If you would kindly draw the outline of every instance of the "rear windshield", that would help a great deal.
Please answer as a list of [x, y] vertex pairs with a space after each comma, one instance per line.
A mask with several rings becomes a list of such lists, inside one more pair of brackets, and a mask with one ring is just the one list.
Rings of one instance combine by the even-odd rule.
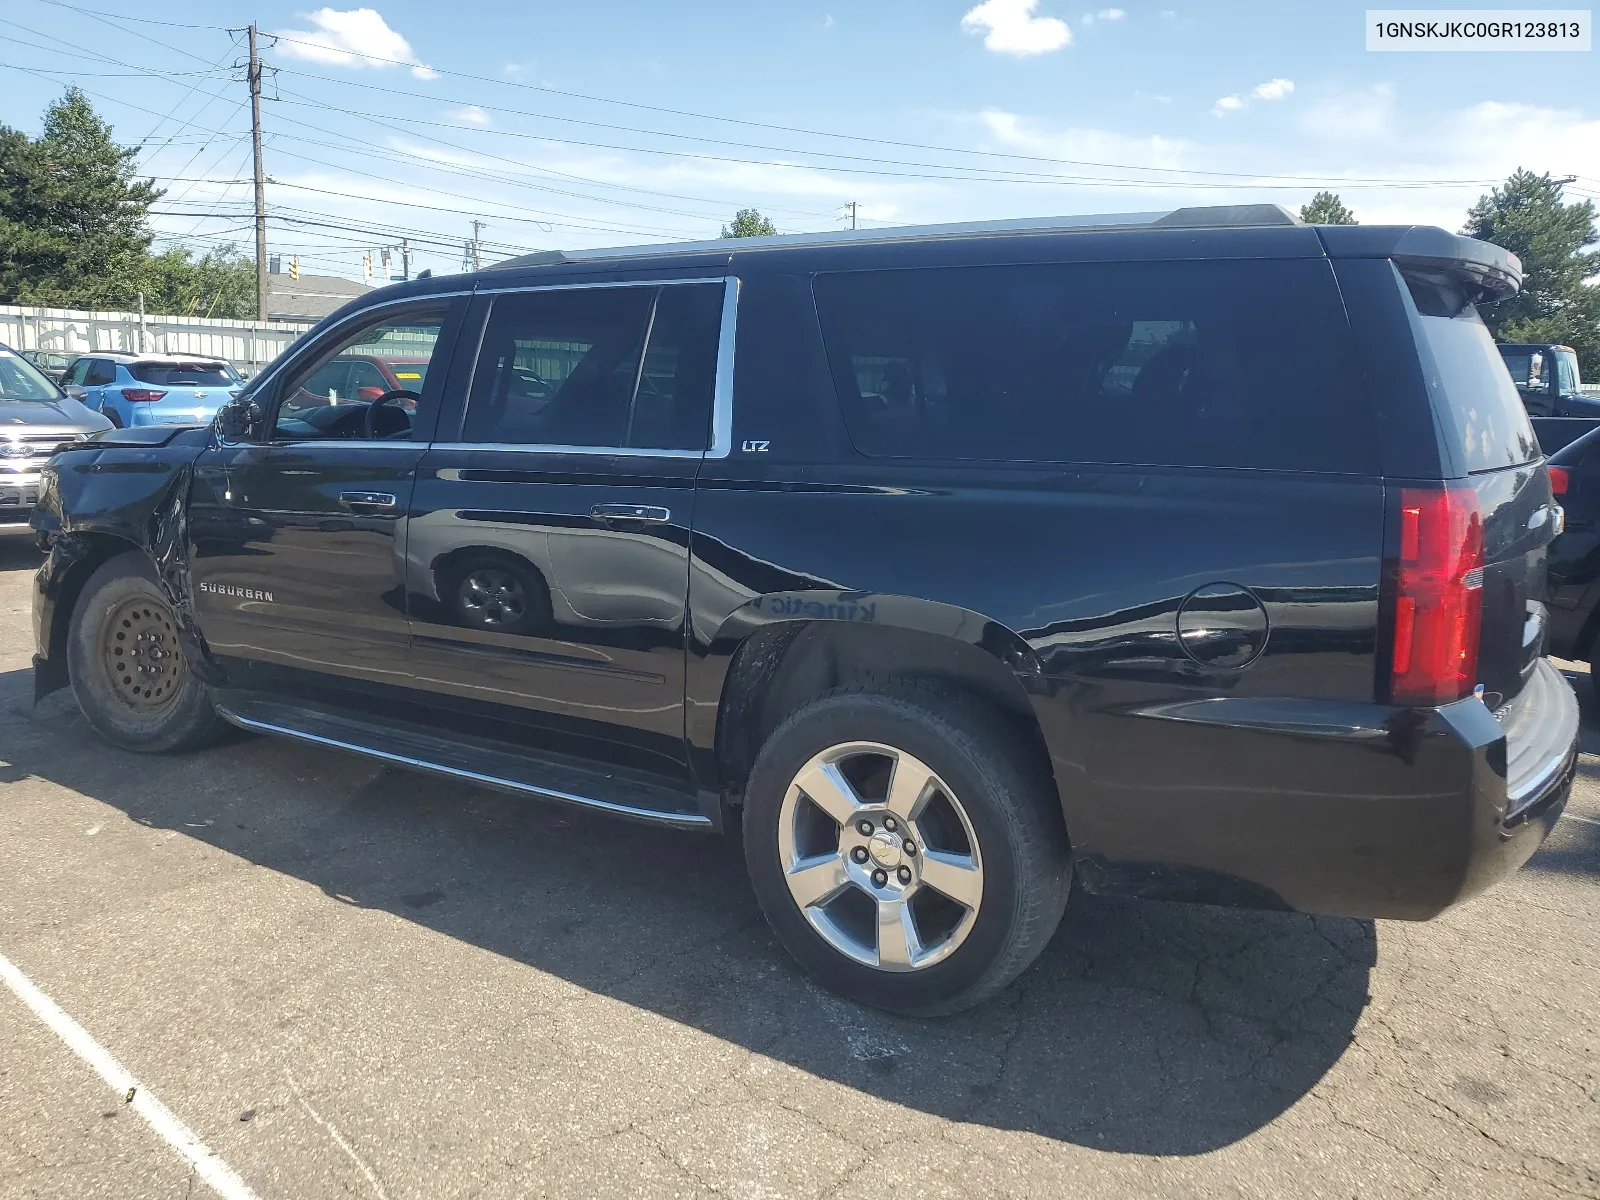
[[1493, 339], [1470, 300], [1452, 285], [1406, 276], [1419, 318], [1424, 366], [1442, 434], [1456, 446], [1468, 474], [1529, 463], [1541, 453], [1512, 376]]
[[400, 388], [421, 393], [429, 363], [389, 362], [388, 365]]
[[214, 362], [156, 363], [134, 362], [129, 367], [130, 372], [137, 381], [160, 386], [198, 387], [229, 387], [238, 381], [238, 376], [227, 364]]

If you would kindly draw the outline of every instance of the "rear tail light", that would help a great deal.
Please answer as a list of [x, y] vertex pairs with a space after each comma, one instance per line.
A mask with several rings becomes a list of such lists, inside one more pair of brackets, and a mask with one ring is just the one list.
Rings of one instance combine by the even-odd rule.
[[1472, 487], [1404, 488], [1401, 494], [1401, 525], [1396, 580], [1389, 700], [1397, 704], [1434, 705], [1459, 700], [1473, 691], [1477, 674], [1483, 586], [1483, 527], [1476, 494]]
[[242, 389], [231, 389], [228, 393], [231, 398], [237, 398], [242, 394]]
[[168, 393], [163, 390], [155, 390], [131, 388], [121, 390], [121, 395], [130, 402], [155, 402], [163, 398]]
[[1548, 467], [1552, 493], [1558, 497], [1566, 494], [1570, 485], [1569, 473], [1566, 468], [1552, 465]]

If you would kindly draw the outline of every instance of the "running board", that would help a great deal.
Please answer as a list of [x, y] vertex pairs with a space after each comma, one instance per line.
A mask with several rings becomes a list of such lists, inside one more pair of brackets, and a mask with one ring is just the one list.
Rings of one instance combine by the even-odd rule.
[[713, 829], [713, 821], [698, 808], [694, 793], [571, 763], [537, 760], [475, 742], [446, 739], [410, 726], [354, 718], [345, 714], [287, 704], [236, 692], [215, 705], [220, 716], [242, 729], [354, 752], [378, 760], [511, 793], [580, 806], [628, 819], [683, 828]]

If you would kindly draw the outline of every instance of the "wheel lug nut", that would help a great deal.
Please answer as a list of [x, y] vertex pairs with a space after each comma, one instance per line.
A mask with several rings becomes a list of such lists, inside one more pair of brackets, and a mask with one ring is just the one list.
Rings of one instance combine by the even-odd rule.
[[900, 884], [909, 884], [912, 879], [912, 873], [909, 867], [901, 866], [898, 870], [897, 874]]
[[880, 869], [874, 871], [872, 877], [872, 881], [875, 887], [885, 887], [888, 878], [885, 871]]
[[914, 856], [917, 852], [917, 847], [915, 843], [909, 839], [904, 842], [903, 849], [906, 854]]
[[868, 853], [866, 849], [858, 846], [852, 850], [851, 855], [852, 859], [858, 863], [865, 863], [868, 858]]
[[871, 821], [862, 818], [857, 824], [856, 828], [861, 835], [870, 837], [874, 831]]
[[893, 831], [897, 829], [897, 823], [894, 817], [889, 816], [884, 818], [884, 826], [886, 830]]

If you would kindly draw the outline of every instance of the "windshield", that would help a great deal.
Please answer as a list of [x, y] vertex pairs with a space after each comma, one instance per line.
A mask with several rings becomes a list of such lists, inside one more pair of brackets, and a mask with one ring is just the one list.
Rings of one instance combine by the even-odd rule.
[[10, 350], [0, 348], [0, 400], [11, 401], [53, 401], [59, 398], [60, 394], [55, 386], [31, 364]]
[[172, 363], [135, 362], [129, 365], [129, 372], [140, 382], [161, 386], [198, 387], [229, 387], [238, 381], [238, 376], [226, 362], [196, 362]]

